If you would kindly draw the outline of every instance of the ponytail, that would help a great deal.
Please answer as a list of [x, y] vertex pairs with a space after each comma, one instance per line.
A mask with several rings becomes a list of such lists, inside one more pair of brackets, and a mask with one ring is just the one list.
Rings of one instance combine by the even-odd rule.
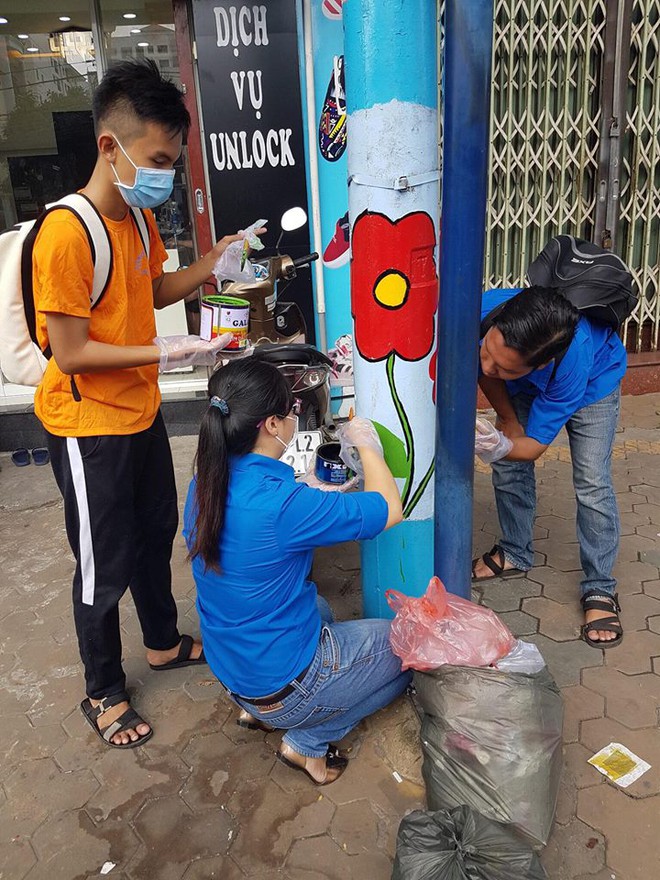
[[195, 502], [196, 518], [188, 559], [200, 558], [207, 569], [220, 571], [220, 537], [224, 526], [230, 471], [230, 457], [246, 455], [253, 450], [259, 434], [259, 425], [270, 415], [287, 416], [293, 404], [293, 395], [285, 379], [276, 367], [253, 357], [233, 362], [215, 372], [209, 383], [210, 404], [202, 419], [194, 467], [196, 476]]
[[196, 487], [195, 494], [197, 519], [193, 542], [188, 555], [189, 561], [196, 556], [201, 556], [207, 569], [219, 570], [219, 543], [218, 538], [223, 528], [229, 476], [229, 466], [227, 445], [223, 423], [224, 417], [217, 407], [210, 405], [201, 422], [197, 452], [195, 457]]

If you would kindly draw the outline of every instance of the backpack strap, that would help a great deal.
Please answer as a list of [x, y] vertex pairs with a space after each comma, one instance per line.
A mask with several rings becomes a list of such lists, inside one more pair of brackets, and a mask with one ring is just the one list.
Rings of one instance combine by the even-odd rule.
[[[21, 263], [21, 282], [26, 320], [31, 339], [38, 346], [33, 286], [33, 268], [32, 259], [35, 242], [45, 219], [54, 210], [68, 210], [77, 217], [87, 236], [94, 264], [94, 276], [90, 300], [92, 309], [96, 306], [106, 291], [112, 275], [113, 265], [112, 249], [109, 234], [101, 215], [91, 201], [84, 194], [76, 193], [69, 195], [54, 203], [47, 205], [46, 210], [37, 218], [24, 242]], [[48, 359], [53, 356], [49, 345], [42, 353]]]
[[133, 220], [136, 226], [146, 254], [147, 260], [149, 260], [150, 254], [150, 238], [149, 229], [143, 210], [139, 208], [132, 207], [130, 210]]

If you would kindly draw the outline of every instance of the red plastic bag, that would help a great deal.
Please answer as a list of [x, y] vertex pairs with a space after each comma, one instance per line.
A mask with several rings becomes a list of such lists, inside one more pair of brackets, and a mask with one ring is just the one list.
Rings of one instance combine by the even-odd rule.
[[413, 668], [419, 670], [435, 669], [444, 664], [479, 667], [491, 665], [511, 651], [515, 643], [514, 637], [506, 626], [492, 610], [448, 593], [439, 579], [433, 576], [423, 597], [411, 597], [394, 590], [387, 591], [386, 596], [389, 605], [396, 614], [391, 626], [390, 639], [393, 652], [402, 659], [402, 669]]

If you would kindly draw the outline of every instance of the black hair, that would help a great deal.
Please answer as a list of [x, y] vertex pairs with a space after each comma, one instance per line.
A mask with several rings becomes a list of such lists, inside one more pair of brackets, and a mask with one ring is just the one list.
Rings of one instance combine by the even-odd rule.
[[124, 127], [132, 122], [131, 115], [139, 122], [157, 123], [173, 134], [182, 134], [185, 141], [191, 122], [190, 116], [185, 104], [183, 93], [172, 81], [164, 78], [156, 64], [150, 59], [119, 62], [110, 67], [95, 91], [93, 99], [93, 118], [97, 135], [100, 124], [112, 116], [127, 117]]
[[252, 451], [256, 443], [260, 425], [267, 417], [274, 415], [283, 418], [291, 412], [294, 401], [290, 386], [280, 371], [272, 364], [251, 357], [232, 362], [216, 371], [211, 378], [208, 387], [209, 397], [220, 405], [210, 405], [202, 419], [195, 462], [196, 484], [195, 504], [196, 516], [193, 539], [188, 558], [200, 557], [207, 568], [219, 571], [219, 542], [224, 524], [229, 477], [229, 456], [242, 456]]
[[528, 366], [535, 368], [547, 363], [568, 348], [573, 338], [580, 315], [578, 310], [558, 289], [535, 286], [530, 286], [507, 301], [502, 310], [493, 320], [493, 325], [498, 327], [503, 336], [506, 345], [520, 353]]

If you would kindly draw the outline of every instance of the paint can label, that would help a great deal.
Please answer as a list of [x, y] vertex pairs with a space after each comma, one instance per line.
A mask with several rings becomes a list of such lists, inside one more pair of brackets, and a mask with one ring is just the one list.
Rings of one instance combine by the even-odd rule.
[[213, 295], [202, 298], [200, 321], [200, 337], [208, 341], [228, 332], [232, 334], [232, 340], [226, 347], [226, 351], [237, 351], [245, 349], [247, 345], [249, 321], [249, 304], [247, 300], [227, 296]]

